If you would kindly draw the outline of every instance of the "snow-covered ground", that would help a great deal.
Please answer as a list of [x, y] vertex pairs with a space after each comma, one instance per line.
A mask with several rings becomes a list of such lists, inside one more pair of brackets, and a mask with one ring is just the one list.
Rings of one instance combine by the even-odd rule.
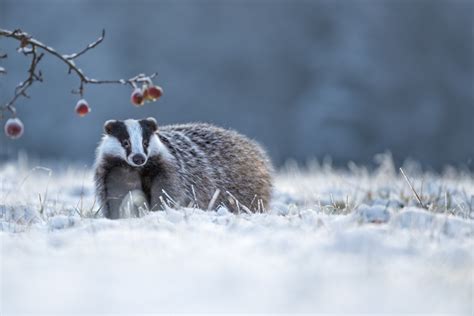
[[354, 166], [345, 171], [315, 164], [303, 170], [289, 167], [277, 175], [275, 197], [271, 209], [262, 214], [231, 214], [224, 209], [208, 212], [191, 208], [176, 210], [168, 209], [148, 214], [141, 218], [106, 220], [96, 213], [91, 170], [85, 167], [33, 168], [32, 164], [17, 162], [0, 166], [0, 256], [1, 271], [0, 314], [76, 314], [184, 312], [234, 312], [405, 313], [452, 313], [469, 315], [473, 312], [474, 218], [474, 176], [451, 168], [441, 175], [419, 172], [415, 166], [406, 165], [404, 170], [428, 210], [421, 208], [405, 178], [384, 158], [373, 172]]

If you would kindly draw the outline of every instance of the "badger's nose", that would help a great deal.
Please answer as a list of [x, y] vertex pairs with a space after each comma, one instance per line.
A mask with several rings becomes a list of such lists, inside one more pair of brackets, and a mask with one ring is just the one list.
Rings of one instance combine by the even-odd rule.
[[140, 154], [137, 154], [133, 155], [132, 160], [134, 164], [139, 165], [139, 166], [144, 164], [146, 157], [144, 155]]

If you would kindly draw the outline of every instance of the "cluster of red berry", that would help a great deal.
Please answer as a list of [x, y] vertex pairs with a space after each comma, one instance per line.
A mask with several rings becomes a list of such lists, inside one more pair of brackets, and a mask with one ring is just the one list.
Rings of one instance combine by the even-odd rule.
[[[136, 106], [142, 106], [146, 102], [151, 102], [155, 101], [160, 98], [163, 94], [163, 89], [159, 86], [151, 84], [144, 84], [142, 88], [136, 87], [133, 91], [131, 95], [131, 103]], [[24, 126], [20, 119], [15, 117], [8, 119], [4, 127], [4, 131], [7, 136], [12, 139], [16, 139], [22, 136], [24, 130]], [[85, 99], [80, 99], [77, 103], [75, 109], [76, 114], [82, 117], [88, 114], [91, 110], [91, 109], [88, 103]]]
[[132, 93], [131, 97], [131, 101], [133, 105], [138, 106], [136, 107], [141, 106], [146, 102], [151, 102], [155, 101], [163, 95], [163, 90], [161, 87], [154, 85], [150, 84], [145, 84], [140, 88], [136, 87]]
[[[144, 84], [142, 88], [136, 87], [133, 91], [131, 95], [131, 103], [136, 106], [142, 106], [146, 102], [152, 101], [151, 102], [155, 101], [163, 95], [163, 90], [160, 86]], [[75, 110], [78, 115], [82, 117], [88, 114], [91, 110], [86, 99], [82, 99], [77, 102]]]

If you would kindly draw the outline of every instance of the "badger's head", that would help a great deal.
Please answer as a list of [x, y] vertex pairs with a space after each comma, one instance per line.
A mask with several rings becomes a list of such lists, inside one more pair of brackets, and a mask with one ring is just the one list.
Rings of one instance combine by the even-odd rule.
[[134, 167], [140, 167], [145, 165], [149, 157], [156, 155], [164, 155], [168, 154], [167, 150], [161, 142], [156, 134], [157, 128], [157, 122], [153, 117], [139, 120], [130, 119], [122, 121], [116, 120], [110, 120], [105, 122], [104, 127], [105, 134], [98, 149], [97, 155], [98, 161], [104, 156], [111, 156], [120, 158], [124, 160], [130, 165]]

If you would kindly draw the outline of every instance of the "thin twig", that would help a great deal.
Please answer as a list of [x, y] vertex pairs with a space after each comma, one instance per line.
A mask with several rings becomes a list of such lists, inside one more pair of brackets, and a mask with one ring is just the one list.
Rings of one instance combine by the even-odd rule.
[[191, 185], [193, 195], [194, 201], [196, 208], [200, 209], [198, 208], [200, 208], [198, 202], [196, 194], [194, 189], [194, 185]]
[[38, 193], [39, 201], [40, 205], [39, 214], [42, 215], [43, 215], [44, 206], [43, 203], [41, 196], [41, 193]]
[[162, 194], [163, 192], [166, 196], [168, 200], [169, 199], [175, 206], [176, 207], [178, 207], [179, 206], [177, 202], [172, 198], [171, 197], [163, 188], [162, 190]]
[[101, 212], [105, 204], [102, 204], [97, 210], [94, 214], [93, 217], [96, 218], [99, 213], [100, 212]]
[[82, 51], [68, 55], [63, 55], [64, 58], [70, 60], [77, 58], [87, 52], [88, 50], [92, 49], [98, 45], [104, 40], [105, 34], [105, 29], [103, 29], [101, 35], [95, 42], [91, 43], [85, 48]]
[[250, 210], [251, 209], [254, 202], [257, 197], [257, 195], [256, 193], [251, 201], [250, 205], [249, 206]]
[[209, 211], [213, 209], [215, 203], [220, 193], [220, 190], [218, 189], [217, 188], [213, 195], [209, 203], [207, 210], [209, 210]]
[[[84, 187], [86, 172], [85, 168], [84, 170], [83, 177], [81, 187], [80, 199], [77, 204], [76, 207], [76, 208], [81, 209], [80, 210], [80, 214], [79, 214], [82, 219], [83, 215], [83, 205], [84, 191]], [[80, 208], [79, 208], [79, 204], [80, 204]]]
[[414, 194], [414, 195], [422, 208], [427, 209], [428, 209], [427, 207], [422, 201], [420, 197], [414, 188], [410, 180], [405, 173], [402, 168], [399, 168], [400, 171], [404, 177], [408, 184]]
[[240, 214], [240, 207], [242, 207], [242, 208], [246, 213], [251, 214], [253, 214], [252, 213], [249, 208], [244, 205], [240, 203], [238, 199], [228, 191], [225, 192], [230, 196], [230, 197], [234, 199], [237, 205], [238, 211]]
[[164, 200], [162, 196], [159, 196], [159, 199], [162, 204], [163, 211], [164, 210], [170, 209], [170, 207], [166, 201]]

